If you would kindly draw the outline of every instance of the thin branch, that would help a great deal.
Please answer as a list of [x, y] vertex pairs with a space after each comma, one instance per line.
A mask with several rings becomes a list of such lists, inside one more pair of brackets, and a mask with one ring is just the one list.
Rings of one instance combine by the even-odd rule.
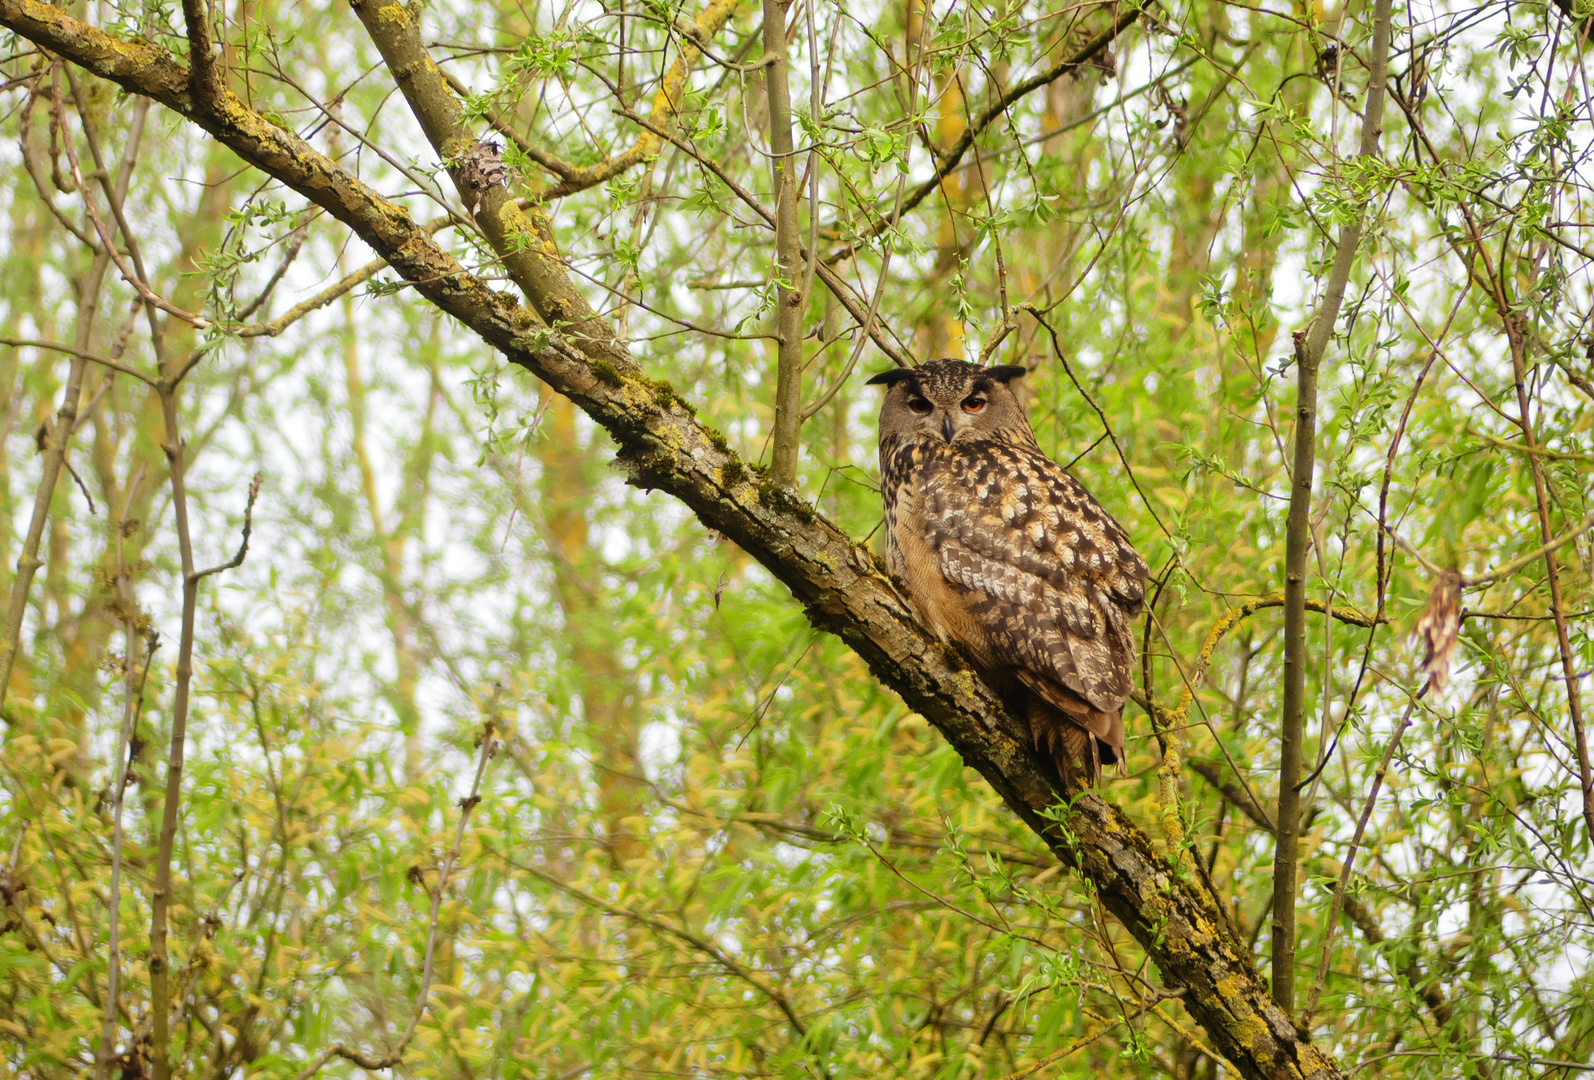
[[[1240, 622], [1261, 610], [1285, 606], [1284, 593], [1275, 593], [1248, 601], [1217, 620], [1207, 635], [1190, 676], [1184, 682], [1177, 705], [1170, 711], [1159, 705], [1147, 710], [1153, 717], [1154, 722], [1170, 728], [1187, 724], [1195, 689], [1199, 686], [1221, 639]], [[1306, 610], [1322, 614], [1348, 624], [1371, 629], [1390, 620], [1381, 616], [1369, 615], [1357, 608], [1347, 605], [1333, 606], [1309, 596], [1305, 601]], [[1246, 802], [1254, 801], [1247, 788], [1245, 800], [1230, 798], [1244, 809]], [[1276, 826], [1268, 819], [1265, 827], [1276, 835]], [[1267, 817], [1264, 812], [1261, 817], [1251, 813], [1254, 819], [1261, 821]]]
[[1015, 315], [1020, 311], [1029, 313], [1047, 332], [1053, 347], [1053, 351], [1068, 378], [1096, 415], [1137, 493], [1149, 514], [1166, 535], [1169, 531], [1157, 513], [1151, 500], [1141, 488], [1129, 461], [1103, 410], [1075, 374], [1062, 348], [1057, 334], [1041, 310], [1029, 303], [1024, 302], [1014, 306]]
[[1025, 1080], [1099, 1040], [1119, 1026], [1127, 1023], [1156, 1008], [1160, 1000], [1140, 1003], [1133, 1011], [1110, 1020], [1096, 1017], [1104, 1025], [1093, 1034], [1084, 1036], [1055, 1051], [1045, 1055], [1031, 1064], [1006, 1075], [1000, 1080]]
[[1487, 434], [1469, 430], [1467, 434], [1487, 441], [1496, 446], [1519, 453], [1538, 456], [1554, 460], [1572, 461], [1587, 464], [1594, 464], [1594, 455], [1575, 453], [1553, 450], [1542, 447], [1531, 447]]
[[[1535, 562], [1548, 558], [1557, 549], [1594, 529], [1594, 512], [1589, 512], [1576, 527], [1523, 555], [1499, 566], [1474, 576], [1461, 578], [1461, 588], [1481, 588], [1514, 574]], [[1386, 526], [1386, 530], [1396, 546], [1417, 561], [1425, 572], [1433, 576], [1443, 573], [1445, 569], [1430, 560], [1396, 533], [1392, 526]]]
[[[904, 203], [908, 166], [912, 148], [911, 142], [905, 149], [900, 169], [885, 241], [881, 247], [880, 265], [867, 313], [861, 321], [864, 332], [856, 342], [842, 371], [825, 394], [803, 416], [804, 421], [830, 402], [851, 375], [861, 356], [866, 343], [876, 332], [878, 313], [889, 279], [889, 269], [895, 252], [894, 233], [905, 210]], [[908, 84], [907, 113], [911, 115], [917, 110], [920, 76], [925, 57], [924, 36], [928, 31], [921, 21], [930, 16], [927, 8], [922, 14], [918, 32], [912, 36], [913, 60], [904, 73]], [[810, 268], [829, 271], [832, 260], [819, 258], [816, 251], [807, 252]]]
[[[252, 324], [227, 331], [243, 339], [264, 336], [275, 337], [306, 315], [331, 303], [370, 279], [390, 265], [386, 259], [378, 258], [357, 269], [320, 293], [290, 308], [280, 316], [267, 322]], [[451, 216], [442, 216], [422, 227], [426, 232], [433, 234], [459, 224], [459, 220]]]
[[127, 375], [144, 383], [152, 388], [158, 385], [157, 380], [112, 358], [83, 349], [54, 342], [6, 337], [0, 337], [0, 344], [18, 348], [33, 348], [54, 351], [83, 360], [95, 363], [113, 371]]
[[1591, 512], [1573, 529], [1553, 539], [1530, 552], [1478, 576], [1463, 578], [1463, 586], [1467, 588], [1477, 588], [1489, 585], [1500, 579], [1508, 577], [1536, 562], [1549, 559], [1554, 551], [1594, 528], [1594, 512]]
[[1237, 807], [1255, 824], [1271, 835], [1276, 835], [1276, 826], [1258, 801], [1252, 798], [1248, 791], [1224, 779], [1218, 768], [1208, 762], [1200, 760], [1191, 760], [1187, 763], [1193, 771], [1202, 777], [1217, 790], [1232, 804]]
[[[895, 220], [903, 213], [910, 211], [938, 189], [945, 177], [955, 170], [976, 139], [994, 122], [1006, 115], [1010, 108], [1028, 94], [1076, 72], [1106, 51], [1119, 36], [1140, 19], [1144, 9], [1142, 3], [1137, 0], [1117, 16], [1112, 26], [1083, 46], [1076, 53], [1033, 76], [1014, 85], [962, 132], [956, 143], [945, 152], [937, 155], [936, 172], [898, 203], [896, 211], [889, 217], [882, 211], [876, 213], [876, 224], [861, 234], [866, 238], [877, 236], [895, 226]], [[828, 239], [839, 239], [843, 232], [832, 225], [823, 232]]]
[[1309, 1027], [1328, 973], [1332, 954], [1332, 945], [1347, 886], [1352, 874], [1356, 855], [1388, 769], [1406, 731], [1410, 727], [1417, 700], [1428, 691], [1426, 686], [1409, 701], [1400, 725], [1389, 741], [1380, 764], [1376, 770], [1352, 839], [1343, 860], [1340, 874], [1336, 884], [1322, 944], [1317, 973], [1311, 993], [1302, 1015], [1302, 1025]]
[[241, 338], [276, 337], [304, 316], [333, 302], [373, 277], [388, 266], [386, 259], [376, 259], [358, 269], [324, 291], [294, 306], [277, 318], [267, 322], [248, 325], [233, 332]]
[[[1489, 294], [1508, 343], [1519, 415], [1510, 419], [1521, 431], [1533, 481], [1536, 507], [1550, 592], [1569, 716], [1573, 731], [1584, 824], [1589, 837], [1594, 840], [1594, 768], [1591, 764], [1579, 686], [1578, 664], [1568, 629], [1554, 549], [1548, 490], [1535, 434], [1527, 388], [1528, 314], [1514, 307], [1509, 295], [1505, 266], [1497, 268], [1467, 201], [1455, 202], [1465, 224], [1472, 258], [1467, 258], [1462, 237], [1449, 238], [1471, 279], [1482, 285]], [[1414, 108], [1397, 94], [1395, 99], [1405, 115], [1410, 128], [1437, 166], [1444, 163]], [[1511, 218], [1500, 243], [1502, 264], [1508, 253]], [[1481, 273], [1475, 268], [1479, 262], [1484, 266]]]
[[[1305, 331], [1296, 331], [1297, 398], [1290, 500], [1286, 530], [1284, 676], [1276, 844], [1274, 866], [1275, 895], [1272, 914], [1271, 969], [1274, 999], [1285, 1012], [1293, 1012], [1295, 995], [1296, 909], [1306, 674], [1306, 562], [1311, 543], [1311, 515], [1316, 459], [1318, 373], [1333, 333], [1362, 238], [1364, 202], [1355, 218], [1341, 228], [1321, 304]], [[1372, 31], [1373, 42], [1359, 152], [1362, 161], [1377, 161], [1382, 133], [1392, 16], [1392, 0], [1375, 0]]]
[[228, 561], [198, 572], [194, 576], [195, 581], [240, 566], [247, 555], [252, 528], [252, 514], [263, 480], [263, 473], [257, 472], [254, 476], [249, 487], [240, 545], [234, 557]]
[[303, 223], [292, 231], [285, 251], [276, 268], [253, 300], [237, 313], [236, 318], [247, 319], [263, 306], [271, 297], [302, 250], [309, 235], [311, 221], [308, 217]]

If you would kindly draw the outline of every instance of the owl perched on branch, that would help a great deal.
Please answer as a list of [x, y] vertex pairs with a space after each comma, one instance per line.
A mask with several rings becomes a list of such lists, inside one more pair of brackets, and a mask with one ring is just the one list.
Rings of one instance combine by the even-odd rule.
[[1034, 742], [1052, 755], [1061, 771], [1094, 782], [1105, 763], [1126, 771], [1122, 707], [1130, 689], [1135, 645], [1131, 621], [1142, 610], [1148, 567], [1123, 530], [1077, 480], [1043, 454], [1009, 382], [1026, 372], [1021, 366], [985, 367], [959, 360], [942, 359], [878, 374], [868, 382], [888, 386], [879, 421], [880, 461], [890, 570], [901, 580], [922, 617], [943, 640], [961, 646], [991, 683], [1024, 701]]

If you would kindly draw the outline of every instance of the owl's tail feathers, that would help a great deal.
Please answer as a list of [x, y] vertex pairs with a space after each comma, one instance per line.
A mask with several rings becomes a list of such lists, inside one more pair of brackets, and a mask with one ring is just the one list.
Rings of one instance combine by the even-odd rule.
[[1051, 681], [1020, 671], [1017, 675], [1030, 691], [1028, 711], [1033, 739], [1037, 749], [1044, 748], [1056, 759], [1059, 770], [1065, 773], [1082, 771], [1087, 782], [1093, 784], [1100, 778], [1103, 764], [1117, 764], [1119, 776], [1127, 776], [1124, 729], [1121, 709], [1110, 712], [1098, 709], [1075, 693]]

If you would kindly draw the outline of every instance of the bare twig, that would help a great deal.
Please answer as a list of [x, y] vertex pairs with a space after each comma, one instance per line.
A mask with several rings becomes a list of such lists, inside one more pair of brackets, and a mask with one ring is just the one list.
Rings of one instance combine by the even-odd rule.
[[252, 514], [263, 480], [263, 473], [257, 472], [254, 476], [249, 487], [240, 545], [234, 557], [226, 562], [198, 572], [194, 575], [196, 581], [241, 565], [247, 554], [252, 528]]
[[479, 743], [479, 753], [470, 794], [459, 802], [462, 813], [456, 828], [453, 843], [439, 870], [437, 883], [430, 891], [430, 906], [421, 985], [407, 1025], [396, 1047], [384, 1055], [373, 1056], [337, 1043], [326, 1048], [297, 1075], [296, 1080], [308, 1080], [334, 1057], [350, 1061], [369, 1071], [376, 1071], [392, 1068], [401, 1062], [429, 1005], [434, 972], [436, 937], [442, 900], [453, 868], [459, 857], [463, 838], [472, 812], [481, 800], [480, 792], [487, 765], [498, 745], [497, 730], [498, 708], [502, 692], [502, 684], [494, 684]]
[[1217, 767], [1209, 762], [1192, 759], [1189, 763], [1191, 770], [1201, 776], [1230, 802], [1237, 807], [1255, 824], [1270, 834], [1276, 834], [1276, 827], [1260, 803], [1251, 796], [1247, 790], [1225, 779]]
[[83, 349], [54, 342], [6, 337], [0, 337], [0, 344], [18, 348], [33, 348], [58, 352], [78, 359], [96, 363], [108, 369], [134, 378], [152, 387], [157, 386], [157, 380], [112, 358]]
[[1357, 852], [1380, 790], [1394, 756], [1410, 723], [1419, 698], [1428, 691], [1425, 686], [1408, 704], [1400, 724], [1388, 744], [1367, 796], [1354, 834], [1343, 860], [1326, 927], [1315, 981], [1301, 1020], [1303, 1026], [1309, 1026], [1327, 976], [1338, 917], [1343, 905], [1346, 888], [1351, 877]]

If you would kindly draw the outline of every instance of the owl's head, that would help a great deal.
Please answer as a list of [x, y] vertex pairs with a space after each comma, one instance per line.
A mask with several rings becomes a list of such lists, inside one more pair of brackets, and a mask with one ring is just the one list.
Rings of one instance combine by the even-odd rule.
[[881, 442], [892, 436], [911, 442], [940, 442], [951, 445], [984, 440], [1012, 443], [1034, 443], [1034, 438], [1025, 413], [1008, 383], [1026, 372], [1026, 368], [1014, 366], [985, 367], [958, 359], [937, 359], [913, 368], [897, 368], [873, 376], [867, 383], [888, 386], [878, 425]]

